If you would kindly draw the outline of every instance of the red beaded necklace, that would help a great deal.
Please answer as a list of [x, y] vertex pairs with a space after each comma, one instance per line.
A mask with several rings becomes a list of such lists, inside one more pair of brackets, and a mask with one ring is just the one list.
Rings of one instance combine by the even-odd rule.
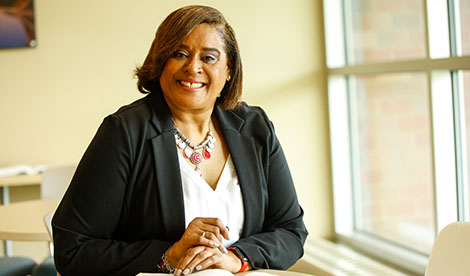
[[[216, 140], [214, 137], [210, 128], [210, 121], [209, 124], [209, 128], [208, 132], [204, 141], [197, 145], [193, 144], [179, 129], [174, 121], [174, 134], [176, 141], [178, 147], [183, 150], [183, 156], [188, 159], [189, 159], [191, 163], [195, 165], [195, 170], [202, 178], [202, 171], [199, 167], [200, 163], [202, 162], [203, 158], [207, 160], [211, 158], [214, 147]], [[198, 152], [202, 148], [202, 153]]]

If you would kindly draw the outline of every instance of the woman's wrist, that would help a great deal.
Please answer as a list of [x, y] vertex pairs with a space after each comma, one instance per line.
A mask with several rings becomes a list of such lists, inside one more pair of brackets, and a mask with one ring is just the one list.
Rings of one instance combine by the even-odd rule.
[[177, 255], [177, 243], [174, 243], [168, 250], [168, 259], [170, 266], [174, 268], [178, 263], [179, 258]]
[[229, 252], [225, 254], [230, 258], [230, 262], [228, 262], [226, 263], [231, 265], [230, 266], [229, 268], [224, 268], [226, 269], [233, 273], [237, 273], [240, 269], [242, 265], [242, 263], [241, 261], [233, 252], [229, 251]]
[[236, 273], [245, 271], [251, 269], [251, 266], [248, 260], [238, 248], [232, 247], [227, 249], [231, 257], [235, 260], [234, 263], [235, 264], [233, 268], [232, 267], [232, 272]]
[[168, 256], [171, 248], [170, 246], [161, 257], [158, 263], [157, 268], [158, 271], [166, 273], [173, 273], [174, 271], [174, 266], [171, 265]]

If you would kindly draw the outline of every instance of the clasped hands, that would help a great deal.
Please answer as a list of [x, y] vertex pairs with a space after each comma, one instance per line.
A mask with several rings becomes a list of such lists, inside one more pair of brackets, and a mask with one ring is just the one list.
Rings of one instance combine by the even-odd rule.
[[194, 270], [198, 271], [210, 268], [224, 269], [233, 272], [237, 272], [241, 266], [241, 262], [233, 252], [229, 252], [222, 244], [222, 238], [229, 239], [229, 229], [224, 225], [220, 219], [214, 218], [195, 218], [188, 226], [180, 240], [172, 245], [168, 252], [168, 257], [170, 265], [175, 268], [174, 275], [178, 276], [183, 275], [190, 275]]

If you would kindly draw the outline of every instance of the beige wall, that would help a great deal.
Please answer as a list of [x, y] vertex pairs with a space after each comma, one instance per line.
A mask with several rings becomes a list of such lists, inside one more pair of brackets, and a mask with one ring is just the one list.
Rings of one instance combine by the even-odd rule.
[[251, 104], [263, 106], [273, 121], [289, 162], [301, 203], [305, 211], [305, 220], [311, 234], [328, 237], [332, 236], [332, 207], [331, 200], [326, 86], [323, 66], [324, 54], [322, 33], [321, 0], [276, 1], [272, 0], [212, 1], [159, 1], [155, 0], [139, 1], [83, 0], [79, 1], [41, 0], [35, 2], [37, 39], [39, 44], [35, 49], [0, 49], [0, 166], [21, 163], [38, 164], [78, 162], [104, 116], [114, 111], [122, 105], [141, 97], [136, 88], [132, 69], [143, 62], [157, 26], [168, 13], [181, 6], [191, 3], [209, 4], [221, 10], [237, 32], [245, 71], [244, 94], [243, 98]]

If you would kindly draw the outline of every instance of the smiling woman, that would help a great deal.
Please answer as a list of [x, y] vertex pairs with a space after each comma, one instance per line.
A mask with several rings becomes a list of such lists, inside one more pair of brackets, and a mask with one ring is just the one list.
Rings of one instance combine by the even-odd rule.
[[78, 166], [74, 177], [52, 221], [57, 269], [61, 275], [135, 275], [141, 272], [173, 272], [177, 275], [187, 275], [195, 271], [210, 269], [223, 269], [234, 273], [252, 269], [286, 269], [295, 263], [302, 255], [307, 232], [303, 222], [303, 211], [299, 204], [287, 163], [271, 122], [262, 109], [239, 102], [242, 85], [242, 69], [237, 42], [233, 30], [218, 10], [204, 6], [187, 6], [172, 12], [159, 27], [145, 62], [136, 72], [139, 90], [149, 95], [120, 109], [105, 119]]
[[227, 65], [230, 67], [230, 81], [225, 84], [216, 103], [223, 108], [235, 108], [239, 103], [239, 99], [242, 92], [242, 66], [239, 48], [234, 31], [220, 12], [214, 9], [205, 9], [200, 6], [190, 6], [178, 10], [169, 15], [167, 19], [160, 25], [158, 29], [150, 50], [144, 63], [141, 67], [136, 69], [136, 74], [138, 78], [138, 88], [142, 93], [157, 92], [161, 91], [160, 83], [156, 81], [163, 71], [166, 63], [171, 57], [184, 57], [184, 52], [177, 52], [177, 50], [188, 50], [188, 45], [182, 45], [182, 43], [187, 37], [200, 24], [207, 24], [214, 29], [211, 35], [215, 35], [219, 38], [212, 37], [212, 39], [222, 42], [221, 48], [212, 48], [212, 50], [218, 51], [219, 56], [225, 53]]
[[182, 44], [168, 60], [160, 77], [160, 83], [165, 99], [173, 112], [178, 111], [184, 112], [196, 109], [211, 113], [216, 100], [220, 92], [229, 79], [230, 73], [224, 48], [224, 43], [216, 28], [206, 23], [204, 23], [195, 27]]

